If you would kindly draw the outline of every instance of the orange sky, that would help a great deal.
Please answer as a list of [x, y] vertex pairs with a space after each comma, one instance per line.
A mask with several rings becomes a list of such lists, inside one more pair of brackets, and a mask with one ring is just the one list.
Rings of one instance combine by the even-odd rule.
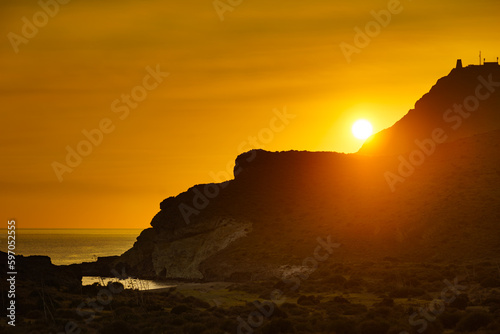
[[[461, 1], [397, 0], [385, 1], [286, 1], [275, 3], [262, 0], [246, 0], [222, 14], [217, 12], [211, 0], [165, 1], [75, 0], [52, 9], [53, 15], [44, 15], [38, 1], [3, 0], [0, 7], [0, 92], [1, 118], [0, 173], [2, 220], [16, 218], [18, 227], [146, 228], [159, 207], [159, 202], [195, 184], [213, 182], [212, 174], [227, 170], [240, 151], [255, 148], [271, 150], [327, 150], [353, 153], [362, 145], [350, 133], [351, 124], [358, 118], [370, 119], [376, 132], [390, 126], [407, 112], [413, 105], [439, 78], [448, 74], [459, 57], [466, 64], [478, 62], [478, 50], [491, 62], [499, 55], [498, 35], [500, 4], [497, 0]], [[379, 12], [389, 7], [395, 11], [387, 25], [372, 33], [369, 43], [347, 60], [340, 47], [341, 42], [355, 45], [355, 26], [361, 29], [374, 20], [371, 11]], [[56, 175], [54, 164], [66, 165], [67, 145], [73, 149], [86, 139], [82, 132], [99, 128], [103, 121], [107, 132], [72, 171]], [[295, 117], [279, 124], [274, 113], [285, 111]], [[132, 93], [141, 99], [128, 105], [120, 99]], [[157, 67], [170, 75], [155, 79], [150, 75]], [[23, 27], [35, 17], [37, 33]], [[267, 129], [272, 123], [275, 129], [270, 138]], [[252, 144], [249, 136], [258, 138]]]

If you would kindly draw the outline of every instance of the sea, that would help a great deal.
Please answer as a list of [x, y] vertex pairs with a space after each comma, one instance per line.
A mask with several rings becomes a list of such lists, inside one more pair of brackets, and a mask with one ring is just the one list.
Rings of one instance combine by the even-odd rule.
[[[42, 255], [49, 256], [55, 265], [67, 265], [77, 263], [96, 261], [97, 257], [120, 255], [132, 247], [142, 229], [16, 229], [16, 238], [15, 253], [19, 255], [29, 256], [30, 255]], [[7, 248], [7, 230], [2, 228], [0, 238], [0, 250], [6, 252]]]
[[[23, 256], [38, 255], [49, 256], [53, 264], [58, 265], [65, 265], [96, 261], [98, 257], [121, 255], [133, 246], [142, 229], [16, 229], [15, 247], [14, 254]], [[130, 279], [122, 282], [126, 287], [135, 288], [141, 290], [147, 290], [174, 286], [175, 285], [147, 280]], [[90, 285], [96, 282], [105, 284], [109, 279], [87, 276], [82, 279], [83, 285]], [[7, 229], [0, 229], [0, 251], [7, 252]]]

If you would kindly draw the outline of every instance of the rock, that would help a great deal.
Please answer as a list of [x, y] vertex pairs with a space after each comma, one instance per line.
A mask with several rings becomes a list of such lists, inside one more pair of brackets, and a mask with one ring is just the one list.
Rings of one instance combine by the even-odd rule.
[[[140, 244], [125, 253], [119, 260], [134, 268], [140, 268], [139, 273], [147, 268], [147, 272], [157, 278], [184, 279], [194, 280], [205, 278], [199, 269], [200, 264], [205, 260], [237, 240], [246, 236], [252, 229], [252, 223], [239, 221], [229, 218], [216, 218], [203, 224], [183, 226], [173, 232], [175, 238], [168, 232], [154, 234], [151, 228], [139, 236]], [[147, 262], [150, 266], [143, 267], [142, 262]]]
[[[160, 205], [160, 210], [151, 221], [152, 228], [143, 231], [132, 248], [115, 261], [112, 265], [125, 268], [127, 273], [142, 277], [195, 280], [257, 280], [272, 277], [299, 280], [313, 275], [322, 262], [338, 257], [345, 261], [365, 262], [397, 258], [400, 262], [435, 260], [454, 262], [488, 258], [497, 260], [500, 248], [498, 209], [500, 126], [500, 87], [496, 89], [500, 76], [500, 66], [488, 67], [474, 66], [453, 70], [416, 103], [416, 107], [392, 127], [377, 134], [365, 144], [358, 154], [345, 154], [330, 152], [272, 152], [253, 150], [236, 157], [233, 180], [218, 184], [203, 184], [194, 186], [179, 195], [165, 199]], [[463, 120], [463, 127], [449, 130], [452, 123], [444, 121], [443, 114], [455, 103], [467, 103], [484, 80], [493, 81], [491, 88], [484, 86], [481, 91], [492, 93], [488, 99], [482, 100], [474, 116]], [[437, 146], [401, 177], [401, 154], [415, 148], [415, 140], [425, 140], [435, 128], [445, 129], [449, 140]], [[343, 247], [325, 252], [317, 241], [328, 237]], [[400, 175], [396, 184], [387, 179], [387, 172]]]
[[[15, 257], [16, 281], [31, 282], [39, 286], [70, 287], [74, 288], [81, 285], [82, 274], [78, 267], [70, 268], [63, 266], [57, 266], [52, 264], [51, 259], [47, 256], [28, 256], [16, 255]], [[12, 270], [7, 270], [7, 260], [8, 254], [0, 251], [0, 269], [4, 273], [11, 271]]]

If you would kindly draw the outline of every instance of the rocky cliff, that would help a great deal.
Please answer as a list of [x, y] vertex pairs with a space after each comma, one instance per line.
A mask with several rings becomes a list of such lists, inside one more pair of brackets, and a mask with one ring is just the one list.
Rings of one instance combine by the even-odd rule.
[[[309, 272], [318, 252], [327, 250], [331, 262], [379, 260], [388, 256], [409, 261], [433, 261], [448, 262], [498, 258], [500, 253], [500, 130], [499, 66], [482, 67], [477, 66], [454, 70], [434, 86], [403, 119], [364, 145], [359, 154], [343, 154], [328, 152], [270, 152], [254, 150], [241, 155], [235, 160], [234, 179], [220, 184], [197, 185], [178, 195], [164, 200], [160, 205], [160, 211], [151, 222], [152, 228], [144, 230], [133, 247], [116, 261], [116, 265], [125, 266], [128, 273], [144, 277], [196, 280], [249, 280], [272, 276], [280, 277], [291, 272]], [[466, 112], [478, 100], [477, 109], [468, 116], [453, 104], [461, 104]], [[441, 129], [447, 140], [434, 141], [434, 129]]]
[[252, 223], [227, 217], [211, 217], [201, 223], [182, 226], [175, 230], [155, 229], [147, 229], [141, 234], [133, 248], [120, 257], [130, 268], [129, 273], [144, 276], [183, 279], [201, 279], [205, 278], [200, 269], [200, 265], [207, 259], [225, 248], [232, 243], [245, 236], [252, 231]]
[[411, 151], [416, 147], [415, 140], [420, 140], [431, 137], [433, 131], [437, 128], [443, 129], [446, 133], [446, 141], [450, 142], [465, 137], [494, 130], [500, 128], [500, 65], [496, 64], [488, 65], [473, 65], [463, 68], [455, 68], [446, 76], [438, 80], [428, 93], [416, 102], [415, 108], [409, 111], [405, 116], [392, 126], [376, 134], [364, 144], [358, 153], [368, 155], [393, 155]]

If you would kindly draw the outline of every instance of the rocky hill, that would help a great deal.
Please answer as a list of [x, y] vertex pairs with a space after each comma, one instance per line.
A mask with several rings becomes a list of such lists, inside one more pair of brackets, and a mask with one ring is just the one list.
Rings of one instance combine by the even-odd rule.
[[378, 133], [365, 143], [358, 153], [366, 155], [393, 155], [411, 151], [416, 147], [415, 140], [420, 140], [432, 137], [432, 132], [437, 128], [442, 129], [446, 133], [447, 141], [451, 141], [469, 136], [494, 130], [500, 128], [500, 65], [495, 63], [486, 65], [470, 65], [464, 68], [456, 68], [451, 71], [448, 76], [439, 79], [429, 92], [416, 102], [415, 108], [411, 110], [401, 119], [391, 127]]
[[[160, 211], [151, 222], [152, 227], [143, 231], [134, 246], [114, 263], [127, 268], [127, 273], [145, 277], [197, 280], [249, 280], [312, 271], [316, 263], [327, 256], [331, 261], [341, 262], [381, 260], [388, 257], [402, 261], [465, 262], [499, 258], [500, 250], [500, 88], [500, 65], [455, 69], [432, 88], [407, 115], [392, 127], [379, 133], [356, 154], [344, 154], [328, 152], [270, 152], [256, 150], [240, 155], [236, 160], [233, 180], [218, 184], [196, 185], [185, 192], [165, 200], [160, 205]], [[476, 99], [479, 104], [469, 117], [463, 112], [446, 112], [456, 103], [470, 109]]]

